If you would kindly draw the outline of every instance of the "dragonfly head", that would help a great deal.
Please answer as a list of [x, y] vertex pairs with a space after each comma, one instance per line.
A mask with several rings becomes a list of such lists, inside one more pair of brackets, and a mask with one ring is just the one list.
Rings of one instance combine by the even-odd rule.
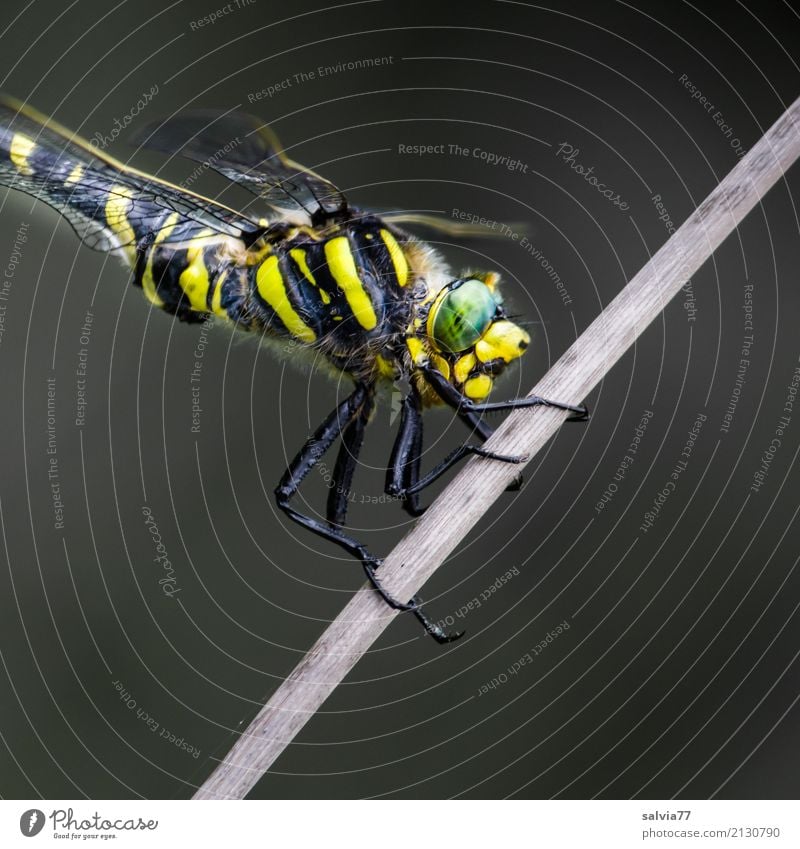
[[487, 273], [454, 280], [439, 291], [431, 302], [425, 325], [426, 340], [431, 348], [431, 361], [455, 386], [462, 393], [476, 402], [486, 398], [491, 391], [494, 378], [502, 372], [508, 364], [522, 355], [530, 343], [529, 334], [507, 317], [496, 286], [498, 279], [497, 274]]

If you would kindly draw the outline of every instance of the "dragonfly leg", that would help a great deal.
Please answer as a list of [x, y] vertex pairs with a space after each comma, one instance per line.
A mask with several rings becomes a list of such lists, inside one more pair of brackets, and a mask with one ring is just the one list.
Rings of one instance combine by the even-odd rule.
[[419, 517], [427, 509], [420, 506], [417, 493], [408, 493], [409, 487], [419, 479], [422, 447], [423, 430], [420, 398], [415, 391], [402, 399], [400, 423], [391, 454], [387, 471], [385, 490], [386, 494], [402, 498], [403, 509], [413, 517]]
[[[462, 420], [466, 423], [479, 438], [484, 442], [493, 434], [495, 429], [481, 419], [480, 414], [469, 410], [457, 410], [458, 414]], [[511, 492], [521, 490], [524, 479], [524, 475], [521, 471], [505, 490]]]
[[370, 553], [364, 545], [345, 533], [339, 528], [302, 513], [292, 507], [290, 501], [297, 492], [302, 481], [313, 467], [330, 448], [340, 433], [347, 430], [356, 419], [371, 393], [369, 387], [359, 384], [353, 393], [332, 412], [308, 440], [287, 469], [275, 491], [278, 506], [290, 519], [327, 540], [337, 544], [359, 559], [372, 586], [393, 609], [412, 612], [428, 633], [442, 644], [458, 638], [461, 634], [448, 634], [430, 620], [422, 609], [420, 599], [416, 598], [405, 604], [393, 598], [382, 586], [375, 573], [382, 561]]
[[563, 402], [546, 399], [539, 396], [528, 396], [507, 401], [477, 403], [464, 396], [436, 369], [429, 364], [421, 367], [427, 380], [444, 401], [460, 414], [467, 413], [478, 413], [490, 411], [501, 411], [540, 406], [550, 407], [568, 411], [575, 413], [566, 421], [585, 422], [589, 417], [589, 409], [584, 405], [574, 405]]
[[415, 516], [425, 511], [419, 506], [418, 494], [466, 456], [475, 455], [513, 463], [520, 463], [526, 458], [496, 454], [477, 445], [465, 444], [457, 447], [429, 472], [424, 477], [420, 477], [420, 467], [422, 435], [421, 402], [415, 391], [402, 400], [401, 421], [390, 459], [390, 464], [387, 472], [386, 491], [390, 496], [402, 498], [405, 510]]
[[467, 443], [457, 447], [423, 477], [415, 483], [411, 485], [406, 492], [412, 496], [420, 492], [431, 484], [458, 462], [467, 457], [473, 455], [508, 463], [517, 464], [524, 462], [528, 457], [515, 455], [504, 455], [493, 452], [476, 445]]
[[327, 503], [327, 521], [332, 526], [345, 526], [352, 483], [363, 441], [365, 430], [374, 405], [371, 393], [365, 400], [360, 409], [342, 432], [342, 440], [337, 457]]

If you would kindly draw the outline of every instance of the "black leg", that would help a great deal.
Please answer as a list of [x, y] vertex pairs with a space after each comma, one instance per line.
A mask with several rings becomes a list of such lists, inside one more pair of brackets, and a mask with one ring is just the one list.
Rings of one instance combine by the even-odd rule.
[[494, 428], [482, 420], [479, 414], [470, 410], [456, 410], [459, 416], [479, 437], [482, 441], [486, 441], [494, 432]]
[[[530, 406], [549, 406], [573, 411], [576, 415], [569, 417], [566, 421], [575, 422], [583, 422], [589, 419], [588, 407], [569, 405], [534, 397], [490, 404], [476, 404], [460, 394], [444, 376], [429, 365], [424, 370], [429, 381], [443, 400], [456, 411], [460, 418], [466, 422], [484, 442], [493, 434], [494, 429], [480, 418], [480, 412], [502, 410]], [[508, 487], [507, 491], [520, 491], [523, 481], [523, 476], [521, 472]]]
[[[471, 455], [476, 455], [507, 462], [520, 463], [524, 458], [496, 454], [474, 445], [466, 444], [457, 448], [421, 479], [420, 472], [423, 427], [419, 395], [412, 391], [402, 402], [400, 426], [394, 444], [387, 473], [385, 492], [391, 496], [401, 498], [405, 510], [414, 517], [421, 515], [428, 508], [420, 506], [418, 494], [460, 460]], [[473, 418], [472, 424], [479, 421], [477, 414], [471, 414]], [[508, 489], [519, 488], [519, 483], [514, 483]], [[494, 431], [486, 424], [490, 436]]]
[[522, 456], [501, 455], [472, 444], [464, 444], [455, 449], [421, 479], [411, 485], [406, 492], [409, 495], [417, 494], [435, 481], [450, 468], [458, 462], [468, 456], [474, 455], [505, 462], [519, 464], [527, 458]]
[[418, 494], [459, 461], [469, 455], [476, 455], [513, 463], [520, 463], [524, 458], [500, 455], [471, 444], [466, 444], [458, 447], [422, 478], [420, 478], [420, 464], [422, 444], [422, 428], [421, 403], [418, 394], [413, 392], [403, 400], [400, 427], [393, 447], [386, 479], [386, 493], [394, 497], [402, 498], [405, 510], [414, 516], [422, 515], [425, 508], [420, 507]]
[[368, 394], [359, 410], [347, 426], [342, 429], [342, 442], [337, 457], [327, 503], [327, 520], [330, 525], [344, 526], [345, 522], [353, 478], [363, 441], [365, 429], [373, 408], [373, 395]]
[[[468, 410], [458, 410], [457, 412], [460, 417], [473, 431], [483, 442], [493, 435], [495, 429], [487, 423], [482, 420], [479, 414]], [[505, 490], [510, 492], [520, 490], [524, 480], [524, 476], [521, 471], [512, 482]]]
[[476, 403], [460, 394], [450, 382], [436, 369], [430, 365], [421, 367], [428, 381], [444, 401], [460, 413], [464, 411], [474, 413], [510, 410], [538, 406], [547, 406], [575, 413], [566, 421], [584, 422], [588, 420], [589, 414], [588, 408], [584, 405], [578, 406], [551, 400], [536, 396], [530, 396], [499, 402]]
[[281, 506], [295, 494], [303, 480], [314, 466], [329, 449], [342, 430], [350, 424], [366, 399], [368, 390], [359, 383], [351, 395], [342, 402], [324, 421], [307, 441], [285, 472], [275, 492]]
[[417, 393], [413, 391], [402, 400], [400, 424], [391, 454], [387, 471], [385, 491], [389, 495], [402, 498], [404, 510], [416, 518], [425, 511], [420, 507], [417, 493], [409, 494], [409, 488], [418, 481], [421, 459], [423, 430], [420, 399]]
[[428, 633], [442, 644], [459, 638], [461, 633], [449, 635], [429, 619], [421, 608], [421, 601], [416, 597], [406, 604], [399, 602], [386, 592], [375, 574], [381, 563], [365, 546], [339, 529], [296, 510], [289, 503], [307, 474], [329, 449], [343, 428], [347, 429], [357, 416], [371, 393], [371, 389], [359, 384], [353, 393], [332, 412], [309, 439], [287, 469], [275, 491], [278, 506], [289, 518], [327, 540], [337, 544], [359, 559], [370, 582], [386, 603], [394, 609], [412, 612], [423, 625]]

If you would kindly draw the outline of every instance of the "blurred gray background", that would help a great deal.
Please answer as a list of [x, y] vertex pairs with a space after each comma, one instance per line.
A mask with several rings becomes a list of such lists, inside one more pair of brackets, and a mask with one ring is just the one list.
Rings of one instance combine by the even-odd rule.
[[[798, 358], [798, 229], [796, 168], [723, 246], [591, 396], [592, 422], [567, 426], [529, 468], [522, 492], [504, 496], [423, 591], [431, 615], [467, 629], [466, 639], [441, 649], [407, 616], [394, 623], [252, 793], [259, 798], [308, 797], [797, 797], [799, 780], [798, 471], [800, 405], [780, 424]], [[530, 321], [535, 344], [495, 397], [526, 391], [757, 139], [800, 92], [798, 15], [789, 4], [563, 2], [537, 7], [508, 2], [234, 3], [215, 23], [197, 24], [216, 9], [204, 2], [14, 2], [3, 4], [3, 86], [89, 138], [129, 122], [107, 150], [172, 179], [186, 179], [194, 166], [136, 152], [125, 143], [139, 126], [187, 106], [242, 107], [271, 123], [295, 158], [329, 175], [361, 207], [469, 212], [501, 223], [524, 222], [530, 249], [512, 238], [434, 239], [455, 268], [498, 268], [507, 300]], [[4, 797], [186, 798], [363, 580], [359, 565], [276, 514], [271, 491], [301, 442], [347, 388], [310, 369], [300, 371], [218, 326], [207, 333], [150, 310], [117, 261], [82, 247], [55, 213], [17, 194], [2, 195], [0, 255], [8, 287], [0, 350], [3, 568], [0, 574], [0, 791]], [[374, 417], [356, 484], [350, 522], [377, 553], [386, 553], [410, 525], [396, 504], [377, 502], [393, 431], [386, 405]], [[472, 156], [400, 154], [400, 144], [455, 144], [521, 161], [515, 172]], [[426, 418], [429, 465], [467, 432], [444, 411]], [[650, 527], [645, 520], [689, 441], [693, 450]], [[149, 507], [172, 565], [171, 585], [156, 555], [142, 507]], [[192, 433], [192, 372], [199, 344], [202, 348], [199, 432]], [[324, 505], [324, 476], [312, 472], [303, 492], [310, 510]], [[75, 423], [81, 349], [85, 349], [85, 425]], [[55, 456], [64, 528], [56, 526], [50, 461]], [[573, 167], [578, 163], [620, 197], [615, 205]], [[651, 413], [631, 464], [624, 461], [641, 419]], [[207, 175], [192, 187], [217, 195], [225, 183]], [[773, 451], [761, 488], [751, 489], [767, 450]], [[739, 376], [742, 342], [752, 332], [749, 365]], [[55, 378], [55, 400], [48, 433], [48, 378]], [[346, 63], [381, 58], [373, 67], [348, 69]], [[245, 203], [247, 196], [225, 190], [228, 203]], [[738, 400], [727, 428], [724, 417], [734, 392]], [[271, 97], [256, 94], [288, 79]]]

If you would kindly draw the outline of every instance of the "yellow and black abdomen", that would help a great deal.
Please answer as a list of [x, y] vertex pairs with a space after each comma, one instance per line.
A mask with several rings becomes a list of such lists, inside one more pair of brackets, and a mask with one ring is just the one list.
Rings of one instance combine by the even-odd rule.
[[176, 213], [165, 215], [159, 227], [138, 243], [134, 268], [134, 285], [141, 287], [145, 296], [150, 303], [188, 322], [202, 321], [210, 313], [233, 321], [247, 329], [252, 325], [246, 308], [248, 268], [244, 260], [244, 246], [240, 241], [214, 233], [193, 222], [179, 222]]
[[165, 217], [153, 234], [138, 245], [134, 281], [152, 304], [187, 321], [201, 321], [209, 312], [230, 319], [241, 328], [320, 347], [327, 355], [333, 351], [351, 358], [372, 340], [385, 338], [407, 326], [409, 269], [403, 250], [388, 230], [381, 226], [345, 226], [323, 238], [311, 228], [294, 228], [248, 251], [241, 242], [214, 234], [193, 223], [178, 223], [174, 215]]
[[[27, 107], [0, 97], [0, 184], [25, 192], [56, 209], [72, 226], [85, 245], [100, 251], [112, 251], [124, 259], [134, 272], [134, 282], [142, 287], [150, 302], [189, 321], [210, 312], [236, 317], [236, 285], [229, 286], [231, 298], [225, 299], [223, 290], [217, 287], [223, 273], [244, 262], [245, 241], [254, 239], [263, 229], [260, 224], [210, 200], [120, 163]], [[244, 268], [239, 276], [239, 292], [246, 290]]]
[[356, 223], [346, 223], [332, 233], [322, 236], [310, 229], [297, 229], [284, 239], [271, 245], [269, 251], [250, 272], [253, 311], [260, 313], [261, 325], [274, 334], [292, 337], [305, 344], [319, 343], [342, 352], [355, 351], [366, 342], [391, 335], [402, 326], [400, 315], [407, 300], [407, 285], [410, 279], [408, 264], [402, 249], [394, 237], [378, 219], [368, 218]]
[[[60, 211], [90, 248], [120, 253], [133, 269], [134, 282], [152, 304], [186, 321], [201, 321], [210, 313], [228, 318], [240, 327], [318, 347], [329, 358], [354, 362], [366, 347], [376, 351], [381, 341], [402, 332], [408, 323], [413, 278], [402, 237], [378, 217], [350, 211], [351, 218], [319, 228], [276, 223], [265, 227], [216, 204], [129, 168], [75, 140], [7, 107], [0, 115], [0, 182], [34, 195]], [[21, 121], [22, 131], [12, 129], [11, 124]]]

